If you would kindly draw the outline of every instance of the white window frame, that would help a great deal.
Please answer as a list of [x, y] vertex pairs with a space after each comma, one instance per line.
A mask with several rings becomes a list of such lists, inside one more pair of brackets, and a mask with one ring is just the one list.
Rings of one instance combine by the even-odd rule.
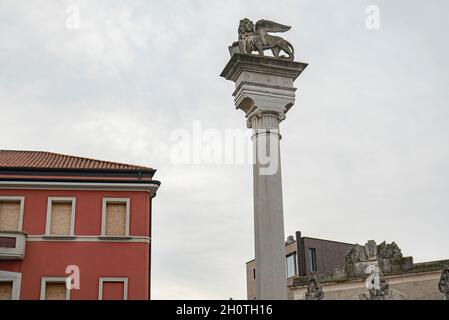
[[99, 279], [99, 283], [98, 300], [103, 300], [103, 287], [105, 282], [107, 283], [109, 282], [118, 283], [123, 283], [124, 285], [123, 300], [128, 300], [128, 278], [122, 277], [124, 278], [112, 277], [100, 277]]
[[[297, 256], [296, 252], [292, 252], [286, 256], [286, 267], [287, 279], [288, 279], [297, 275], [298, 275], [297, 257]], [[288, 271], [288, 259], [291, 257], [293, 260], [293, 265], [294, 271], [293, 269], [293, 274], [289, 276]]]
[[66, 287], [66, 300], [70, 300], [70, 294], [71, 290], [67, 288], [67, 277], [42, 277], [41, 281], [41, 285], [40, 300], [46, 300], [46, 284], [49, 283], [64, 283], [64, 284]]
[[[129, 232], [130, 226], [130, 206], [131, 202], [130, 198], [103, 198], [102, 207], [102, 212], [101, 233], [101, 237], [129, 237], [130, 231]], [[107, 214], [106, 210], [109, 203], [126, 203], [125, 234], [124, 236], [111, 236], [106, 234], [106, 222]]]
[[13, 286], [12, 291], [12, 300], [20, 300], [21, 281], [22, 275], [21, 273], [2, 271], [0, 269], [0, 282], [12, 282]]
[[309, 248], [308, 251], [309, 261], [310, 267], [309, 265], [310, 271], [311, 272], [317, 272], [318, 266], [317, 261], [316, 248]]
[[25, 197], [23, 196], [0, 196], [0, 202], [4, 201], [7, 202], [15, 202], [19, 201], [20, 202], [19, 221], [18, 231], [21, 232], [23, 232], [23, 223], [24, 211]]
[[[74, 237], [75, 223], [76, 201], [76, 197], [49, 197], [48, 199], [47, 208], [46, 227], [45, 231], [45, 235], [51, 237]], [[51, 222], [52, 206], [54, 202], [59, 203], [57, 202], [64, 203], [71, 203], [72, 205], [71, 219], [70, 234], [68, 235], [52, 235], [51, 232]]]

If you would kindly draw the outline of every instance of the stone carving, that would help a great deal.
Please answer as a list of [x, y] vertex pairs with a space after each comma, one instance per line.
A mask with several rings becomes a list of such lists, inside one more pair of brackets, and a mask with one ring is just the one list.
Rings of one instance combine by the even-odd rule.
[[374, 240], [370, 240], [366, 243], [365, 248], [366, 255], [368, 259], [369, 260], [377, 260], [377, 246], [375, 241]]
[[358, 244], [356, 244], [353, 248], [349, 250], [345, 257], [345, 260], [346, 264], [356, 263], [362, 261], [367, 261], [367, 259], [365, 249], [364, 247]]
[[373, 240], [369, 240], [364, 247], [358, 244], [357, 244], [346, 254], [345, 259], [346, 263], [354, 263], [367, 261], [374, 260], [389, 259], [398, 258], [403, 258], [401, 250], [395, 242], [388, 244], [384, 241], [380, 245], [376, 245], [376, 242]]
[[345, 274], [343, 275], [340, 269], [335, 273], [338, 279], [364, 276], [366, 268], [372, 265], [378, 266], [383, 273], [396, 273], [409, 270], [413, 267], [413, 261], [412, 257], [403, 257], [401, 250], [395, 242], [388, 244], [385, 241], [378, 245], [374, 240], [369, 240], [364, 246], [357, 244], [346, 254], [344, 268]]
[[376, 289], [374, 286], [372, 287], [368, 290], [370, 295], [370, 300], [390, 300], [389, 288], [389, 284], [387, 280], [382, 276], [380, 276], [379, 282], [379, 288]]
[[322, 289], [315, 275], [311, 275], [308, 280], [308, 285], [306, 293], [305, 291], [305, 296], [306, 300], [321, 300], [324, 298], [324, 294]]
[[379, 269], [380, 268], [373, 268], [373, 274], [368, 277], [367, 282], [368, 291], [369, 295], [363, 293], [359, 295], [360, 300], [392, 300], [393, 298], [390, 292], [389, 284], [387, 280], [383, 276]]
[[441, 293], [445, 294], [445, 300], [449, 300], [449, 267], [445, 267], [443, 271], [439, 282], [438, 285], [438, 287]]
[[384, 242], [383, 242], [377, 247], [378, 257], [379, 259], [383, 259], [402, 258], [403, 256], [401, 250], [395, 242], [393, 242], [390, 244], [386, 244], [385, 240]]
[[[252, 52], [258, 52], [259, 55], [263, 56], [265, 50], [271, 50], [275, 58], [284, 58], [290, 60], [294, 60], [294, 48], [292, 44], [281, 37], [270, 35], [269, 32], [285, 32], [291, 29], [291, 27], [267, 20], [258, 20], [255, 25], [250, 19], [246, 18], [241, 20], [238, 30], [239, 38], [238, 42], [234, 42], [230, 48], [231, 55], [235, 52], [246, 54], [252, 54]], [[283, 51], [289, 56], [280, 56], [281, 51]]]

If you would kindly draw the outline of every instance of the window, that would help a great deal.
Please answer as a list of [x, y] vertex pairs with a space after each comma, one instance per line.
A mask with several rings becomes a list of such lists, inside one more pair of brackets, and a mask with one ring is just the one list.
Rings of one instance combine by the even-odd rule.
[[253, 269], [253, 278], [256, 279], [256, 271], [257, 270]]
[[310, 272], [316, 272], [317, 270], [316, 252], [316, 249], [314, 248], [309, 248], [309, 262]]
[[13, 288], [13, 282], [11, 281], [6, 281], [4, 282], [0, 282], [0, 300], [12, 300]]
[[295, 276], [297, 273], [296, 254], [297, 253], [293, 253], [293, 254], [288, 255], [286, 259], [287, 271], [287, 278], [289, 278]]
[[18, 300], [20, 295], [21, 273], [10, 272], [4, 271], [0, 271], [0, 300]]
[[66, 282], [67, 278], [63, 277], [43, 277], [41, 281], [41, 297], [40, 295], [41, 300], [70, 300], [70, 290], [67, 289]]
[[99, 278], [99, 291], [98, 300], [128, 300], [128, 278]]
[[0, 197], [0, 231], [22, 231], [23, 211], [24, 197]]
[[48, 199], [47, 215], [46, 230], [46, 235], [55, 236], [74, 236], [75, 216], [75, 212], [76, 198], [53, 198]]
[[8, 248], [8, 249], [12, 248], [16, 248], [16, 245], [17, 241], [16, 237], [7, 237], [1, 236], [0, 239], [0, 248]]
[[106, 198], [103, 201], [102, 225], [101, 236], [122, 237], [129, 236], [130, 203], [130, 199]]

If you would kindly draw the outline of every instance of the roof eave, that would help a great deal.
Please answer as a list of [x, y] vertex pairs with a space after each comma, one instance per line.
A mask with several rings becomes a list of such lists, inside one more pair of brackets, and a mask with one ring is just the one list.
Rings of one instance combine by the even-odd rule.
[[136, 176], [145, 176], [151, 178], [153, 177], [157, 170], [152, 168], [141, 168], [125, 169], [119, 168], [115, 169], [95, 168], [63, 168], [19, 167], [0, 167], [0, 174], [13, 175], [28, 175], [35, 176], [33, 175], [71, 176], [75, 175], [76, 176], [109, 176], [113, 177], [114, 176], [121, 177], [125, 176], [129, 177]]

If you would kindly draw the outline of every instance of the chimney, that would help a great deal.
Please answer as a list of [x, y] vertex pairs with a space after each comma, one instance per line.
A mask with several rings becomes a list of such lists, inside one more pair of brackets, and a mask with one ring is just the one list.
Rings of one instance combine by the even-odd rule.
[[291, 235], [287, 237], [286, 244], [287, 245], [294, 243], [295, 241], [294, 237]]
[[305, 255], [304, 242], [300, 231], [297, 231], [296, 234], [297, 254], [297, 263], [298, 275], [301, 276], [305, 276], [306, 274]]

